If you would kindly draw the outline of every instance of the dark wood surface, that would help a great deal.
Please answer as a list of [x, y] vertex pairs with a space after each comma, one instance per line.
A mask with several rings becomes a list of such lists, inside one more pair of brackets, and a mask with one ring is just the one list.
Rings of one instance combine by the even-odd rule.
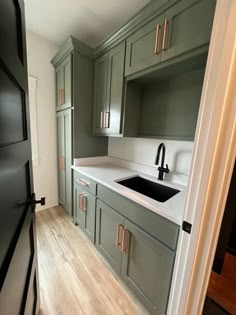
[[222, 271], [220, 275], [212, 271], [210, 278], [207, 292], [207, 296], [227, 312], [232, 315], [236, 315], [236, 257], [227, 253], [226, 253], [223, 267]]
[[35, 238], [34, 207], [29, 201], [33, 192], [29, 115], [28, 98], [27, 68], [25, 32], [24, 7], [23, 0], [1, 0], [0, 5], [0, 42], [1, 46], [0, 53], [0, 201], [0, 311], [0, 315], [29, 314], [35, 314], [38, 309], [37, 252]]
[[234, 247], [236, 252], [235, 230], [234, 227], [235, 227], [236, 213], [236, 201], [235, 197], [236, 187], [236, 168], [234, 165], [234, 168], [231, 180], [230, 186], [226, 203], [225, 210], [223, 218], [219, 237], [216, 251], [213, 266], [213, 271], [214, 271], [220, 274], [224, 263], [224, 259], [227, 248], [229, 245], [233, 248]]

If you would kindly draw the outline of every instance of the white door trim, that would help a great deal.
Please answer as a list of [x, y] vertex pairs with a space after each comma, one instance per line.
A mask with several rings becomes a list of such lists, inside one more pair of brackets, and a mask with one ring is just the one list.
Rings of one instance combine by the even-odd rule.
[[235, 159], [236, 155], [236, 128], [235, 124], [236, 108], [236, 0], [218, 0], [217, 4], [203, 88], [196, 132], [190, 176], [186, 201], [184, 220], [193, 224], [191, 235], [181, 231], [172, 285], [168, 310], [168, 315], [201, 315], [217, 242]]

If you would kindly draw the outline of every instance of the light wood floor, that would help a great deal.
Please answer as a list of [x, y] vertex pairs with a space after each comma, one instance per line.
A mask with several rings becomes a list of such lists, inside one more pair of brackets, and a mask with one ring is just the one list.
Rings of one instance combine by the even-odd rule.
[[62, 207], [54, 207], [36, 214], [39, 273], [41, 308], [41, 314], [46, 315], [71, 315], [97, 315], [120, 315], [138, 315], [145, 313], [136, 302], [127, 292], [98, 255], [95, 249], [85, 235], [80, 231], [79, 227], [75, 227]]
[[212, 271], [211, 274], [208, 287], [207, 295], [220, 306], [231, 314], [236, 315], [236, 257], [227, 253], [226, 253], [223, 267], [222, 271], [220, 275]]

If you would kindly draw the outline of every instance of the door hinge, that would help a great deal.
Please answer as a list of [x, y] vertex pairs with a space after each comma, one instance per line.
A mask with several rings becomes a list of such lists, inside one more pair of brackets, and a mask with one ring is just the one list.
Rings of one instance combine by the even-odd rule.
[[191, 234], [192, 224], [188, 223], [190, 222], [183, 221], [182, 228], [182, 230], [190, 234]]

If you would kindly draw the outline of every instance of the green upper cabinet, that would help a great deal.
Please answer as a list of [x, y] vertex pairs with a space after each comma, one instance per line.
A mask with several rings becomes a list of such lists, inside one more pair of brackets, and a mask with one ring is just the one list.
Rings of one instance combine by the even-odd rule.
[[72, 96], [71, 98], [72, 93], [71, 78], [72, 74], [71, 63], [71, 55], [69, 55], [60, 65], [56, 70], [56, 94], [57, 92], [56, 98], [57, 100], [56, 105], [56, 110], [62, 110], [68, 108], [72, 106]]
[[178, 56], [182, 54], [205, 46], [209, 44], [211, 33], [216, 1], [214, 0], [183, 0], [178, 2], [172, 7], [166, 11], [163, 31], [165, 35], [163, 39], [163, 50], [161, 56], [161, 60], [164, 61]]
[[148, 23], [127, 39], [126, 61], [125, 68], [125, 75], [127, 76], [131, 74], [160, 63], [161, 59], [161, 54], [162, 32], [162, 26], [164, 22], [164, 13]]
[[95, 61], [95, 73], [94, 96], [94, 121], [93, 130], [95, 134], [110, 135], [119, 135], [121, 132], [123, 96], [125, 51], [125, 42], [123, 42]]
[[103, 133], [103, 116], [104, 114], [107, 110], [107, 94], [108, 72], [108, 54], [103, 55], [103, 56], [96, 60], [95, 64], [94, 85], [94, 106], [93, 127], [93, 132], [96, 134]]
[[123, 250], [121, 274], [122, 278], [131, 289], [138, 297], [152, 314], [159, 315], [165, 315], [167, 306], [173, 268], [174, 263], [175, 253], [152, 236], [146, 233], [138, 227], [126, 219], [123, 234], [124, 232], [124, 243], [125, 242]]
[[[208, 50], [208, 46], [210, 39], [215, 7], [215, 0], [181, 0], [183, 1], [178, 1], [156, 18], [146, 24], [127, 39], [126, 63], [125, 70], [125, 75], [127, 76], [156, 65], [163, 62], [174, 58], [186, 53], [190, 52], [194, 54], [199, 54]], [[203, 51], [197, 51], [200, 47]]]

